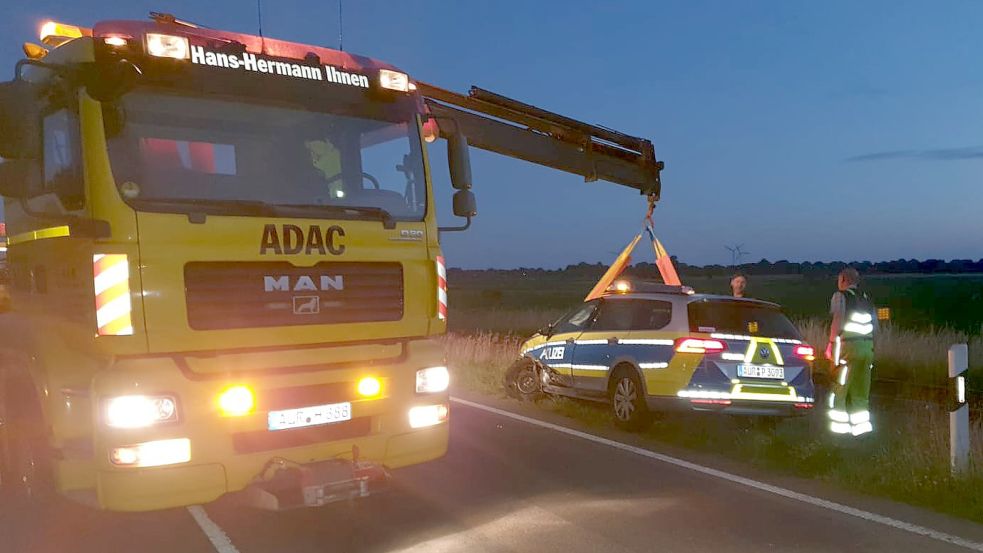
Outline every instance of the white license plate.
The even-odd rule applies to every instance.
[[[273,411],[268,412],[268,429],[272,431],[321,425],[351,420],[352,416],[350,401],[345,403],[329,404],[292,409]]]
[[[746,365],[742,364],[737,366],[737,373],[738,377],[760,378],[777,379],[784,379],[784,367],[753,365]]]

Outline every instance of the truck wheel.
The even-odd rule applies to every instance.
[[[543,392],[538,369],[535,363],[530,358],[523,357],[513,363],[506,372],[505,379],[505,386],[507,395],[525,401],[534,401],[542,398],[544,394]]]
[[[50,452],[42,414],[31,383],[8,382],[5,387],[0,414],[0,487],[3,496],[9,501],[26,505],[40,505],[46,503],[53,496],[54,486]]]
[[[612,380],[610,394],[615,424],[622,429],[633,431],[643,430],[651,424],[652,416],[646,404],[645,393],[637,374],[633,369],[626,367],[617,368]]]

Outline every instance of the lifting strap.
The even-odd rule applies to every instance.
[[[619,255],[586,297],[584,301],[590,301],[601,296],[624,271],[631,262],[631,254],[641,239],[643,233],[647,233],[652,242],[655,258],[655,263],[665,284],[680,286],[681,282],[666,249],[654,234],[654,224],[652,216],[655,204],[655,197],[650,195],[648,199],[648,208],[643,223],[643,230],[639,232]]]

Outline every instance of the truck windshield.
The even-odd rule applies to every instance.
[[[426,192],[422,147],[415,113],[384,120],[239,101],[136,91],[125,96],[117,105],[107,124],[110,156],[115,181],[123,198],[138,209],[182,212],[214,209],[221,213],[255,214],[257,206],[288,216],[376,218],[380,215],[397,220],[422,220],[426,210]]]

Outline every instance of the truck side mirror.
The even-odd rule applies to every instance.
[[[469,190],[472,186],[471,170],[467,139],[461,132],[456,132],[448,138],[448,158],[449,170],[452,186],[458,190]],[[456,205],[456,196],[455,194],[455,207]]]
[[[35,159],[39,157],[40,149],[40,117],[39,96],[36,85],[20,79],[0,83],[0,158],[11,159]]]
[[[471,218],[477,215],[476,200],[474,193],[469,190],[458,190],[453,196],[453,211],[455,216]]]
[[[35,189],[41,178],[40,164],[34,159],[6,159],[0,165],[0,195],[9,198],[25,198],[31,188]]]

